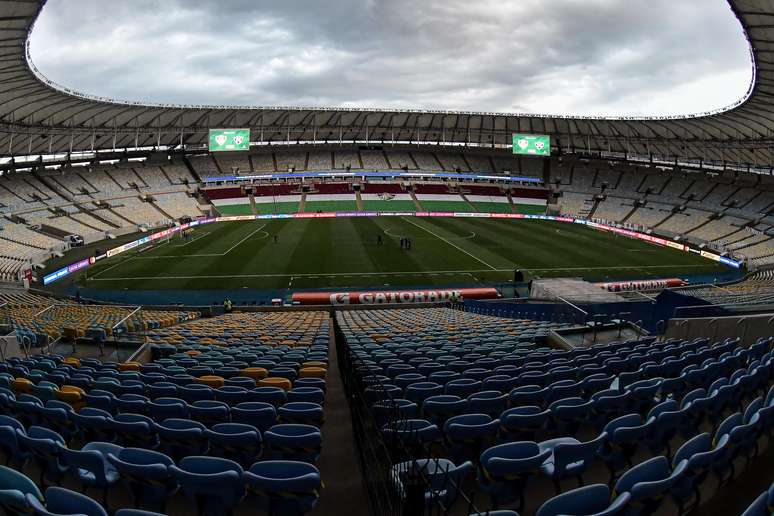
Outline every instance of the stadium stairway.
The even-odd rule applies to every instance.
[[[410,192],[411,198],[415,205],[418,211],[424,211],[423,207],[417,198],[414,192],[412,192],[414,191]]]
[[[254,195],[251,192],[248,196],[250,203],[251,210],[253,215],[255,215],[259,214],[259,212],[257,208]]]
[[[301,199],[298,206],[298,213],[302,213],[305,212],[306,200],[306,193],[302,194]]]
[[[469,207],[470,208],[470,212],[477,212],[479,211],[470,201],[466,196],[465,194],[461,193],[460,192],[460,196]]]
[[[356,191],[358,192],[355,192],[356,197],[356,201],[357,211],[364,211],[362,199],[360,191]]]

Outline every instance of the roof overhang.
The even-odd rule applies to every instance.
[[[767,0],[727,0],[749,40],[754,76],[745,98],[722,110],[681,117],[620,118],[584,117],[506,113],[320,108],[154,105],[89,96],[53,83],[37,70],[29,57],[28,40],[35,22],[45,4],[45,0],[0,0],[0,155],[30,155],[80,151],[161,146],[201,148],[206,145],[209,127],[250,127],[254,142],[268,143],[325,142],[401,142],[455,144],[502,147],[510,146],[512,133],[548,134],[563,152],[605,152],[627,156],[655,156],[660,158],[768,166],[774,162],[774,3]]]

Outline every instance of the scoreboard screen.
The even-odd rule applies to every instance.
[[[248,151],[250,147],[250,129],[211,129],[209,133],[209,150],[212,152],[237,151]]]
[[[550,136],[546,135],[513,134],[513,154],[539,156],[550,156],[550,152],[551,148],[550,143]]]

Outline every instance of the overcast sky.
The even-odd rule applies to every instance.
[[[749,53],[740,25],[724,0],[217,0],[49,0],[32,34],[32,58],[40,70],[52,80],[82,92],[129,100],[205,104],[325,106],[492,111],[587,115],[653,115],[694,113],[727,105],[745,95],[751,76]]]

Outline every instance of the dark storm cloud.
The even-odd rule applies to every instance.
[[[32,36],[32,54],[37,66],[51,79],[83,92],[132,100],[185,103],[265,105],[336,106],[587,114],[680,114],[722,107],[744,95],[750,79],[749,53],[740,26],[724,0],[378,0],[338,0],[331,2],[304,0],[125,0],[49,0]]]

